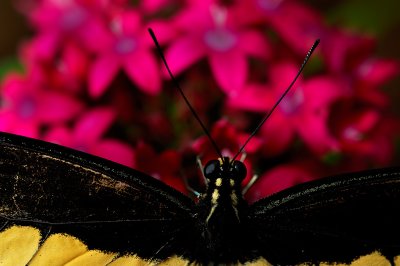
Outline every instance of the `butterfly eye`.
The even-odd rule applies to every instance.
[[[240,161],[234,161],[232,164],[232,171],[236,179],[240,180],[241,182],[246,177],[247,171],[246,166]]]
[[[219,176],[221,171],[220,168],[221,164],[220,161],[216,160],[212,160],[208,162],[204,168],[204,176],[208,179],[215,179]]]

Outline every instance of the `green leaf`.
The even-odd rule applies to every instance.
[[[339,152],[329,152],[323,156],[322,161],[326,164],[332,166],[338,165],[342,159],[342,154]]]
[[[393,25],[400,23],[399,8],[399,2],[396,0],[383,0],[379,1],[373,0],[353,0],[349,1],[343,1],[332,9],[328,14],[328,17],[331,22],[337,24],[338,22],[343,26],[349,27],[349,25],[359,30],[371,33],[377,36],[381,36],[392,29]]]
[[[4,80],[3,79],[8,73],[12,72],[16,72],[23,73],[24,71],[23,65],[22,65],[16,57],[11,57],[9,58],[5,58],[1,60],[0,61],[0,80]]]

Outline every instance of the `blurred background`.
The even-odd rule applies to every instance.
[[[340,0],[336,1],[322,0],[308,0],[303,2],[320,11],[328,24],[335,25],[339,25],[360,32],[365,32],[373,34],[378,39],[377,48],[377,54],[387,57],[400,59],[400,52],[398,48],[400,45],[400,18],[397,13],[399,6],[398,1],[392,0],[385,0],[379,1],[367,0],[363,1],[359,0]],[[15,1],[6,0],[0,2],[0,31],[2,35],[0,46],[0,56],[3,61],[15,57],[19,46],[20,42],[32,36],[32,30],[29,26],[24,16],[15,9]],[[34,2],[31,0],[27,2]]]
[[[241,145],[290,82],[315,38],[321,38],[321,44],[292,92],[246,148],[248,173],[245,184],[254,172],[261,176],[259,183],[247,196],[252,201],[296,184],[328,175],[379,167],[400,166],[400,108],[399,103],[400,21],[398,1],[349,0],[345,1],[313,0],[301,1],[279,0],[255,0],[245,4],[239,1],[191,1],[165,0],[139,1],[90,1],[29,0],[25,1],[0,1],[0,67],[1,89],[0,130],[53,142],[110,159],[145,172],[187,194],[181,175],[186,176],[193,187],[202,188],[194,158],[199,155],[203,162],[216,157],[215,152],[171,83],[146,32],[148,25],[154,28],[173,71],[224,155],[234,156]],[[75,29],[75,23],[85,16],[85,21]],[[203,36],[204,44],[199,45],[199,36]]]

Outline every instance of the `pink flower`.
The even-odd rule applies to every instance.
[[[368,58],[362,61],[361,61],[359,65],[355,68],[355,75],[359,82],[363,82],[359,86],[373,87],[377,87],[383,85],[388,81],[392,79],[398,75],[400,71],[400,66],[398,61],[388,59]]]
[[[203,58],[207,58],[213,75],[218,84],[225,93],[230,94],[239,91],[244,85],[248,75],[248,66],[247,57],[254,56],[258,58],[265,59],[270,55],[270,48],[263,34],[255,30],[248,28],[244,28],[237,24],[235,18],[230,16],[229,10],[213,5],[209,6],[206,2],[196,2],[197,4],[182,11],[176,18],[176,26],[182,33],[170,46],[166,51],[166,56],[169,63],[174,74],[179,74],[183,71]]]
[[[342,31],[336,30],[331,30],[327,38],[323,44],[321,44],[321,51],[326,61],[326,63],[330,71],[337,73],[347,72],[348,71],[352,72],[353,68],[359,63],[361,59],[368,57],[372,52],[375,45],[375,41],[372,37],[354,35]]]
[[[134,165],[134,160],[135,154],[132,148],[119,140],[110,138],[103,138],[107,130],[108,130],[115,119],[115,116],[112,110],[107,108],[97,108],[84,113],[71,129],[63,125],[52,127],[47,133],[44,138],[44,140],[79,150],[88,153],[96,155],[131,167]]]
[[[35,83],[33,77],[29,76],[8,75],[2,86],[2,95],[3,105],[0,111],[0,130],[35,138],[39,137],[40,126],[61,123],[71,119],[81,111],[83,106],[79,101],[65,94],[50,89],[43,89],[44,85]]]
[[[372,57],[371,54],[376,46],[373,38],[351,35],[338,31],[330,34],[330,40],[321,48],[326,58],[329,67],[335,74],[337,78],[346,82],[351,89],[351,93],[364,101],[384,107],[388,105],[387,99],[383,95],[380,90],[380,86],[384,85],[386,82],[396,76],[400,71],[400,65],[396,60],[380,59]]]
[[[148,0],[144,1],[140,1],[139,3],[139,7],[142,12],[146,14],[151,14],[163,12],[167,11],[167,12],[173,8],[180,5],[182,1],[178,0]]]
[[[188,192],[185,184],[181,176],[181,159],[179,153],[175,151],[171,150],[167,150],[159,154],[156,153],[150,146],[143,142],[139,142],[136,148],[137,155],[135,163],[137,168],[142,171],[178,190],[185,194]]]
[[[291,47],[300,54],[304,53],[316,39],[320,38],[323,42],[325,35],[326,35],[322,17],[315,11],[299,1],[281,0],[251,0],[247,1],[238,1],[234,9],[237,19],[243,23],[250,24],[262,24],[267,23],[285,42],[287,46]]]
[[[219,147],[221,151],[223,156],[227,156],[231,157],[235,155],[239,150],[242,145],[247,139],[249,135],[244,133],[239,132],[236,128],[225,119],[221,119],[213,124],[212,129],[210,133],[212,137]],[[201,159],[206,161],[217,158],[218,155],[211,144],[210,140],[204,135],[193,142],[192,147],[195,152],[196,153],[201,155]],[[252,141],[249,142],[245,149],[248,154],[253,154],[260,148],[261,144],[260,140],[256,137],[253,137]]]
[[[143,91],[151,95],[158,94],[161,89],[161,80],[160,69],[155,56],[151,51],[154,47],[146,28],[142,24],[139,14],[131,10],[115,15],[112,21],[112,32],[97,37],[97,42],[102,44],[98,50],[98,54],[91,68],[89,75],[89,92],[91,96],[96,97],[101,96],[116,76],[119,70],[123,69],[130,79]]]
[[[352,166],[351,170],[358,170],[373,165],[381,166],[387,164],[393,155],[393,143],[398,134],[395,128],[395,123],[389,119],[385,118],[385,114],[380,113],[379,109],[353,98],[338,100],[333,106],[329,126],[333,135],[337,138],[340,143],[340,151],[345,155],[349,156]]]
[[[36,57],[46,61],[51,60],[62,45],[65,40],[72,40],[87,47],[97,46],[97,36],[103,33],[106,29],[101,17],[102,9],[108,6],[101,4],[97,1],[73,0],[69,1],[44,0],[28,13],[28,15],[33,25],[39,30],[39,34],[33,40],[31,45],[35,48]]]
[[[51,87],[77,93],[85,85],[88,71],[90,56],[86,51],[73,42],[67,42],[61,50],[58,57],[48,61],[41,61],[36,58],[37,54],[36,53],[35,47],[29,44],[24,46],[23,53],[23,59],[26,64],[28,69],[39,79],[44,83],[48,83]]]
[[[293,186],[302,183],[313,180],[312,179],[313,174],[307,169],[296,164],[285,164],[274,167],[259,177],[257,181],[249,190],[245,195],[246,199],[251,203],[270,195]]]
[[[320,155],[330,151],[338,149],[338,145],[335,140],[330,134],[328,128],[328,121],[330,104],[339,97],[347,94],[346,90],[341,83],[336,81],[329,77],[321,76],[306,81],[298,80],[292,90],[284,99],[269,119],[261,129],[260,133],[265,140],[264,148],[266,153],[269,156],[277,155],[289,149],[297,134],[301,137],[304,142],[315,152]],[[275,103],[293,79],[298,70],[294,64],[286,62],[276,64],[270,68],[269,76],[270,84],[263,85],[250,84],[237,95],[228,99],[228,103],[230,106],[246,110],[267,113]]]

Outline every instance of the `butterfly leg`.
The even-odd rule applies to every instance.
[[[204,183],[205,184],[207,184],[208,183],[205,176],[204,175],[204,167],[201,161],[200,157],[197,156],[196,159],[197,164],[200,170]]]
[[[183,179],[186,189],[192,193],[197,197],[199,197],[201,193],[197,191],[190,186],[186,177],[183,177]]]
[[[245,158],[246,160],[247,154],[245,151],[243,151],[241,156],[239,160],[239,161],[244,162]]]
[[[245,195],[248,191],[254,184],[258,179],[260,177],[256,174],[254,174],[250,180],[242,190],[242,195]]]

